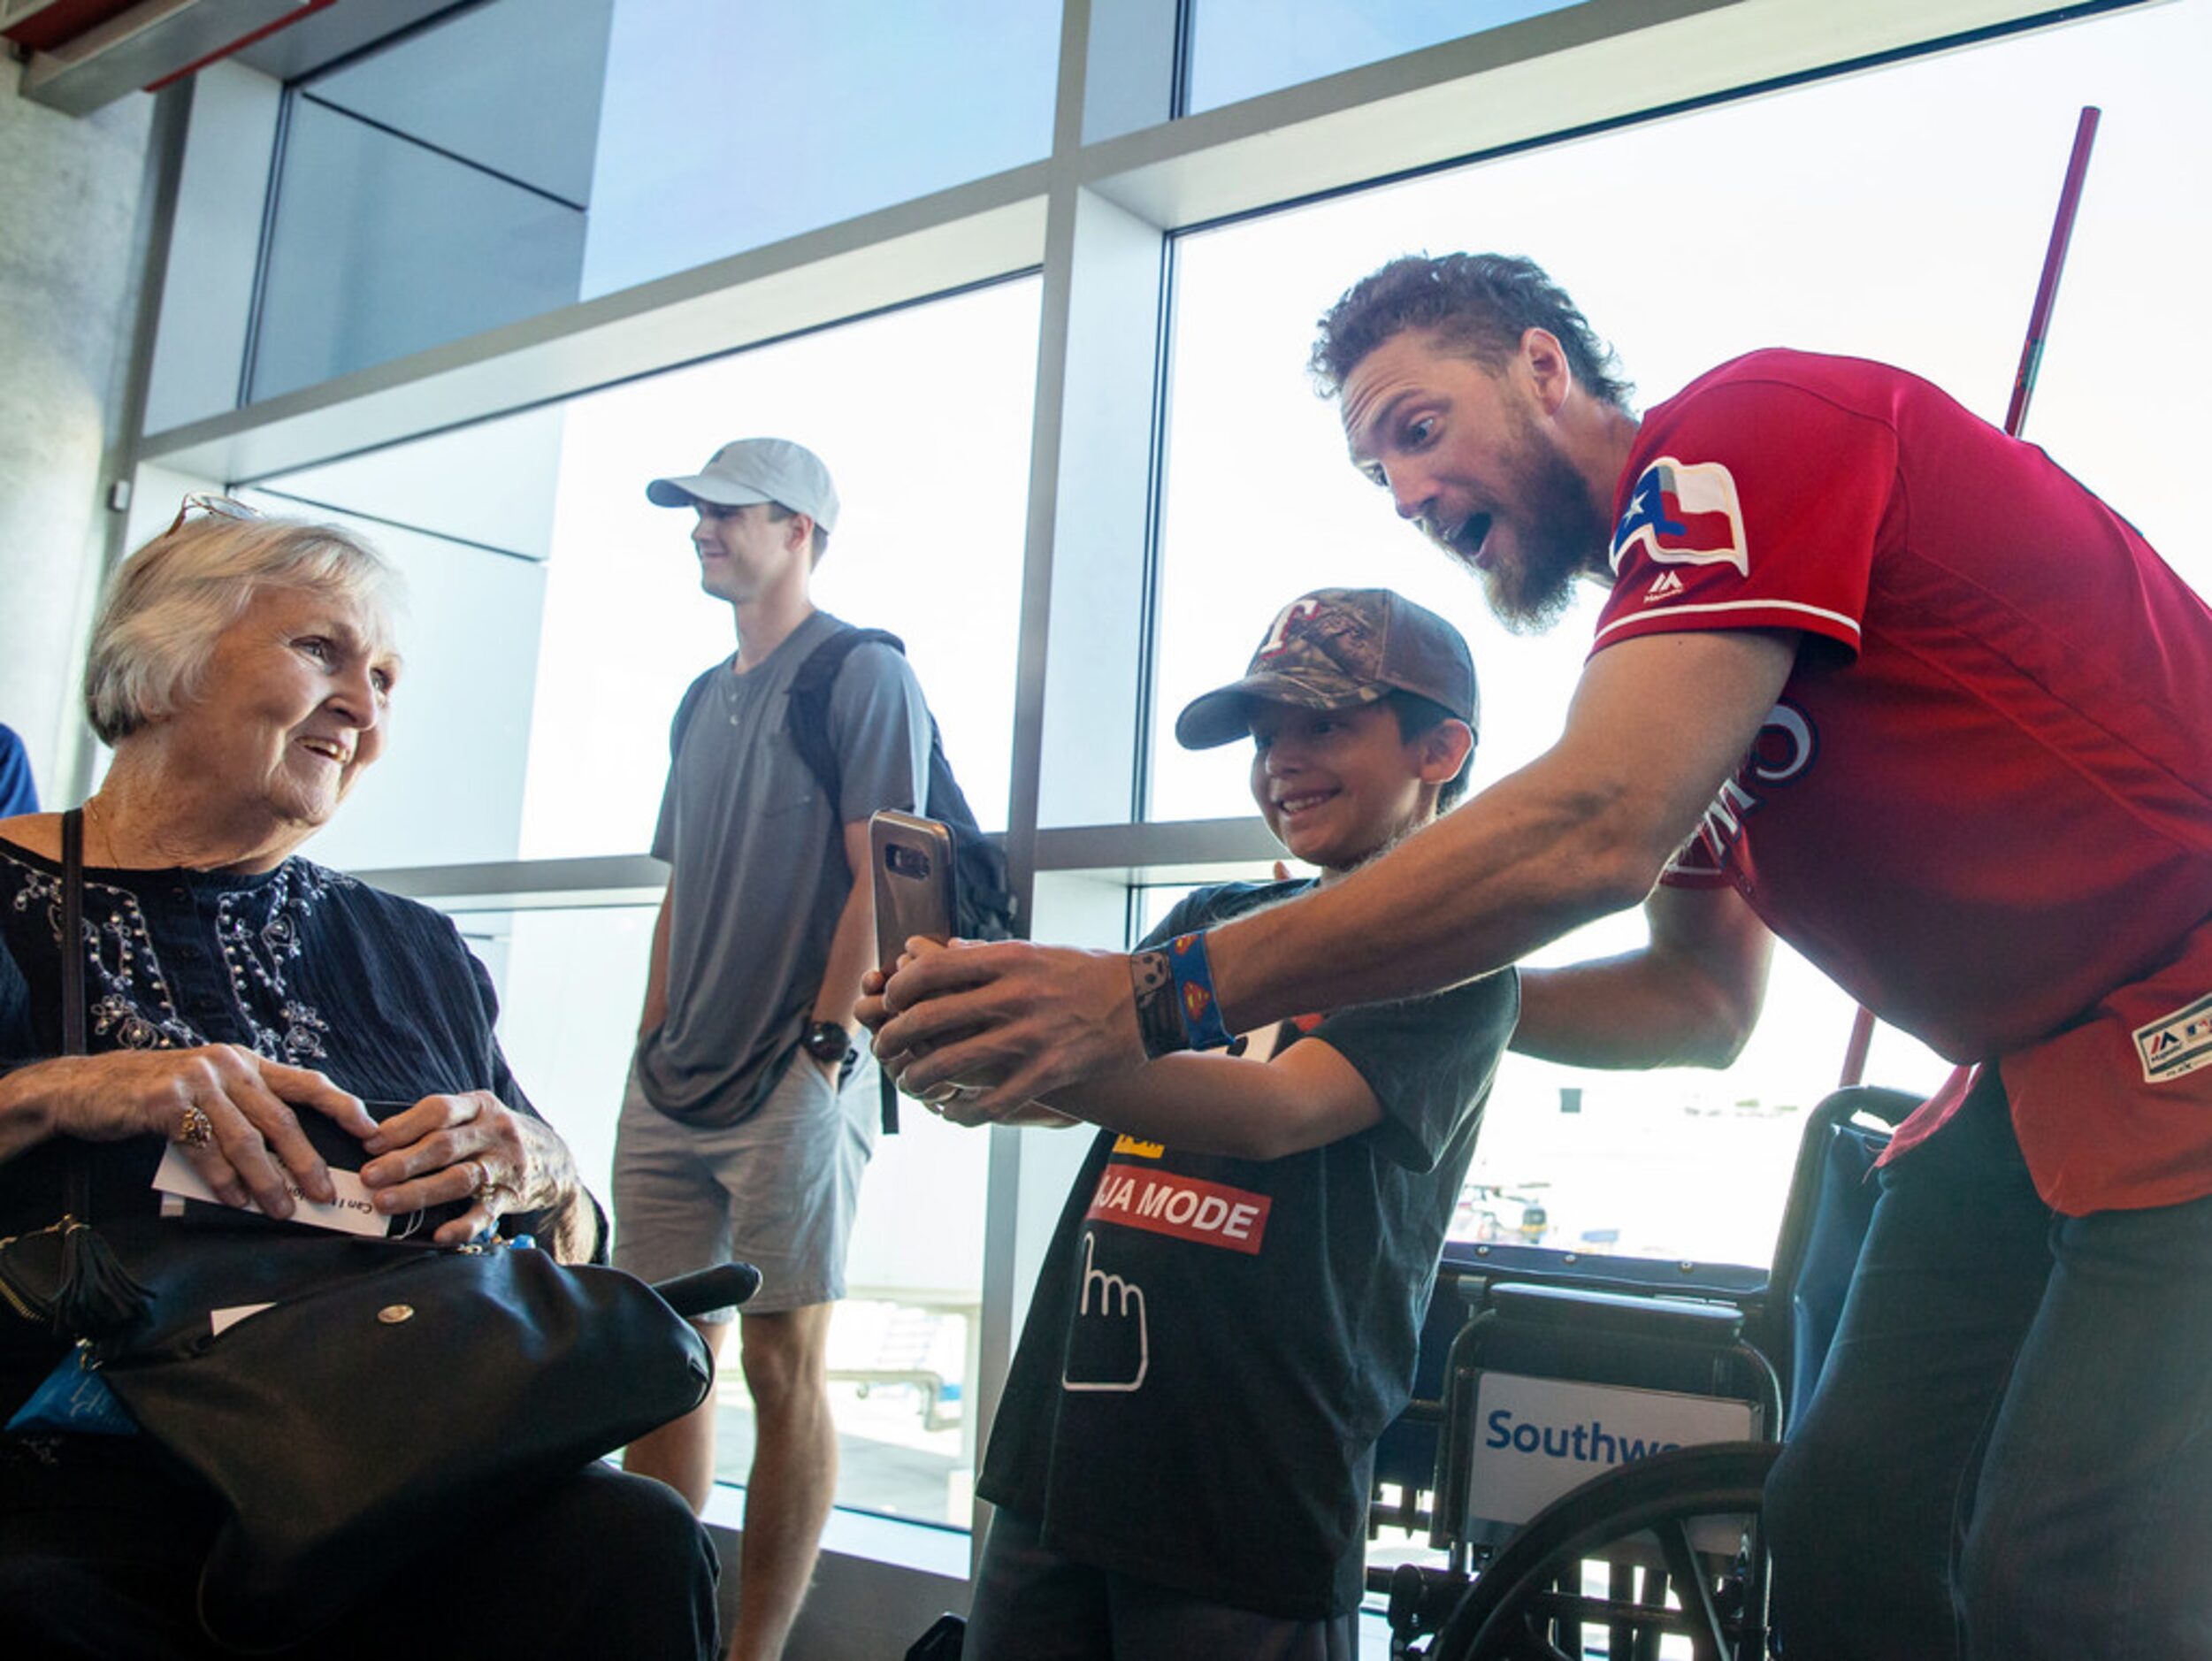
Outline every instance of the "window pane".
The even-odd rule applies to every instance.
[[[305,96],[291,103],[283,175],[264,275],[250,395],[263,399],[574,302],[584,255],[585,218],[578,207]]]
[[[1201,111],[1559,9],[1572,0],[1194,0],[1189,37],[1188,112]]]
[[[255,499],[277,512],[345,519],[401,564],[411,593],[400,629],[408,670],[394,702],[393,745],[314,849],[331,862],[363,868],[646,852],[666,774],[668,724],[687,684],[735,647],[731,608],[700,593],[689,513],[651,507],[643,490],[653,477],[694,472],[724,440],[762,433],[796,437],[824,457],[842,495],[842,517],[811,588],[816,604],[848,621],[899,635],[938,720],[949,760],[983,828],[1005,830],[1008,788],[1039,285],[1021,279],[262,482]]]
[[[1060,9],[1052,0],[820,0],[802,7],[754,0],[616,0],[582,292],[593,296],[1044,157],[1051,149]]]
[[[537,0],[526,9],[509,0],[462,8],[427,29],[401,36],[381,50],[312,77],[304,88],[310,97],[580,208],[588,200],[615,0]]]
[[[1050,150],[1060,9],[1039,0],[976,0],[891,7],[854,0],[801,7],[706,0],[492,0],[300,84],[292,96],[251,379],[258,400],[1038,159]]]
[[[1510,1240],[1566,1250],[1671,1260],[1764,1265],[1770,1260],[1805,1114],[1835,1086],[1856,1005],[1796,953],[1777,947],[1763,1016],[1742,1055],[1726,1070],[1686,1068],[1622,1072],[1577,1068],[1510,1053],[1500,1068],[1452,1237]],[[1869,1067],[1868,1082],[1925,1094],[1941,1083],[1950,1067],[1906,1035],[1887,1029]],[[1630,912],[1592,925],[1531,956],[1532,966],[1568,963],[1634,949],[1645,938],[1640,915]]]
[[[976,1351],[987,1140],[910,1108],[897,1137],[881,1138],[865,1181],[847,1267],[850,1292],[833,1314],[828,1360],[840,1452],[839,1505],[965,1527],[969,1520],[974,1448],[971,1383]],[[570,1144],[584,1183],[608,1202],[615,1129],[641,997],[656,907],[628,907],[457,914],[455,921],[500,984],[501,1043],[523,1089]],[[754,1447],[752,1415],[732,1344],[718,1387],[717,1477],[743,1482]]]
[[[666,769],[668,722],[689,680],[735,647],[730,607],[700,593],[689,514],[651,507],[643,488],[654,476],[694,472],[725,440],[763,432],[798,438],[828,463],[842,499],[841,518],[812,587],[817,604],[854,624],[887,628],[903,639],[968,801],[985,830],[1006,827],[1024,515],[1039,288],[1026,279],[739,355],[575,400],[566,412],[521,844],[524,858],[642,851],[649,843]]]

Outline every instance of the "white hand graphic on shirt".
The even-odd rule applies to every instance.
[[[1095,1267],[1096,1236],[1087,1230],[1083,1239],[1084,1265],[1076,1316],[1070,1333],[1063,1365],[1062,1388],[1070,1391],[1129,1393],[1142,1388],[1150,1364],[1145,1296],[1141,1286]]]

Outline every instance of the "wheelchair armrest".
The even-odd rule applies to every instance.
[[[1499,1282],[1489,1287],[1489,1302],[1499,1320],[1538,1327],[1562,1328],[1638,1339],[1664,1339],[1724,1351],[1740,1342],[1744,1320],[1743,1311],[1733,1305],[1645,1297],[1526,1282]]]

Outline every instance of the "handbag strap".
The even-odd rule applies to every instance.
[[[129,1274],[91,1224],[92,1147],[73,1138],[66,1163],[65,1212],[58,1228],[61,1236],[60,1274],[48,1317],[52,1329],[65,1337],[95,1338],[119,1329],[142,1315],[149,1306],[150,1293]],[[62,877],[60,960],[63,987],[62,1052],[65,1057],[88,1054],[83,915],[83,815],[80,808],[65,811],[61,825]]]
[[[94,1341],[123,1329],[149,1313],[152,1295],[131,1274],[90,1222],[94,1149],[80,1137],[62,1137],[64,1211],[53,1224],[0,1241],[0,1280],[16,1313],[42,1323],[54,1336],[68,1340]],[[62,882],[59,946],[64,1007],[63,1055],[70,1058],[88,1054],[85,992],[81,811],[71,810],[62,815]],[[50,1250],[49,1242],[57,1243],[57,1259]]]
[[[82,943],[83,890],[83,809],[72,808],[61,815],[62,889],[61,900],[61,968],[63,999],[62,1054],[79,1057],[88,1052],[84,957]]]
[[[60,1052],[66,1057],[88,1054],[83,924],[84,815],[81,808],[73,808],[61,815],[61,845],[60,950],[63,1009]],[[65,1213],[90,1223],[90,1151],[80,1144],[74,1146],[66,1177]]]

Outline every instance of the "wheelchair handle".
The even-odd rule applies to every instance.
[[[653,1290],[680,1316],[690,1318],[721,1308],[742,1305],[759,1289],[762,1277],[757,1267],[748,1262],[733,1261],[654,1283]]]

